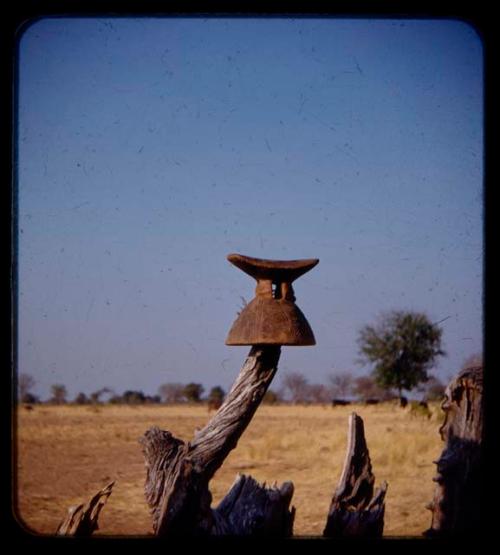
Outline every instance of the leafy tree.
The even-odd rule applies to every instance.
[[[145,403],[146,397],[142,391],[128,390],[123,393],[122,398],[122,402],[128,404],[140,404]]]
[[[184,393],[185,384],[177,383],[165,383],[160,386],[158,390],[159,395],[164,403],[170,403],[174,404],[183,402],[185,400]]]
[[[284,376],[282,380],[283,388],[285,392],[293,403],[305,402],[308,400],[309,392],[309,384],[307,378],[302,374],[298,372],[292,372]]]
[[[197,383],[193,383],[192,382],[184,386],[183,394],[187,401],[190,402],[199,403],[201,400],[201,396],[204,390],[204,388],[201,384]]]
[[[67,401],[67,392],[66,387],[62,384],[55,384],[51,386],[52,396],[50,402],[57,404],[65,404]]]
[[[209,393],[208,397],[208,401],[211,402],[220,403],[223,401],[226,394],[223,388],[219,386],[214,386],[216,387],[212,387]]]
[[[331,393],[332,397],[343,398],[349,396],[352,390],[354,383],[353,376],[348,372],[341,372],[328,376],[328,380],[330,385]]]
[[[376,326],[366,326],[361,329],[358,339],[358,343],[363,362],[374,363],[373,375],[377,384],[386,389],[396,388],[402,397],[402,389],[411,390],[421,383],[425,383],[428,379],[427,372],[431,367],[436,357],[445,354],[441,349],[441,338],[442,330],[435,324],[431,323],[425,314],[405,311],[392,311],[383,315]]]

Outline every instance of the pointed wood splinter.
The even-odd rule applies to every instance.
[[[381,537],[383,532],[385,507],[385,496],[387,489],[387,482],[383,482],[380,488],[374,494],[374,486],[375,478],[373,474],[368,449],[365,438],[363,420],[357,414],[351,413],[349,420],[348,445],[342,475],[333,496],[323,534],[326,537],[343,537],[347,536],[368,537]]]

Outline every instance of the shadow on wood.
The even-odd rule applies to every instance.
[[[218,533],[236,535],[251,535],[255,537],[266,536],[288,537],[292,535],[293,524],[295,513],[295,508],[288,510],[294,490],[292,482],[285,482],[278,488],[276,484],[270,487],[258,484],[251,476],[239,475],[228,493],[215,510],[215,517],[218,522]]]
[[[332,499],[325,528],[323,533],[324,537],[381,537],[383,532],[385,507],[385,496],[387,489],[387,483],[383,482],[380,488],[373,494],[375,478],[372,472],[371,463],[365,438],[363,420],[357,414],[352,413],[349,418],[348,443],[346,457],[341,477]]]

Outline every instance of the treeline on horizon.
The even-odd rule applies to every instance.
[[[44,401],[32,392],[36,382],[30,375],[21,374],[19,380],[19,401],[24,404],[38,404],[61,405],[67,404],[80,405],[102,404],[117,405],[165,404],[164,405],[208,403],[216,407],[222,403],[227,393],[221,386],[211,387],[205,395],[205,387],[199,383],[168,383],[162,384],[155,395],[146,394],[141,390],[126,390],[121,394],[117,394],[113,389],[105,387],[90,393],[79,392],[74,398],[69,398],[65,384],[54,384],[51,388],[51,396]],[[328,376],[328,384],[318,383],[310,383],[304,374],[295,372],[283,376],[280,388],[268,390],[263,400],[264,404],[329,404],[336,400],[348,400],[352,402],[364,402],[375,399],[382,402],[396,399],[400,396],[393,390],[380,387],[371,375],[355,377],[351,373],[345,372]],[[441,400],[446,386],[437,378],[432,375],[418,391],[421,398],[427,401]]]

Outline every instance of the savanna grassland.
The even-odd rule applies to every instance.
[[[238,473],[250,474],[259,481],[268,483],[292,481],[296,489],[291,503],[296,507],[294,534],[300,536],[318,536],[322,534],[332,494],[339,480],[345,455],[349,413],[355,412],[362,417],[377,487],[383,479],[388,482],[384,536],[419,536],[430,526],[430,513],[424,506],[432,499],[436,461],[443,447],[438,431],[443,417],[438,404],[430,406],[432,417],[413,413],[390,403],[371,406],[355,405],[343,407],[317,406],[261,406],[244,434],[210,484],[215,506],[226,494]],[[114,490],[99,518],[100,530],[95,534],[110,535],[152,535],[151,520],[143,492],[145,469],[139,438],[149,427],[156,425],[187,441],[192,438],[195,429],[203,426],[210,416],[205,406],[112,406],[55,406],[35,405],[32,411],[19,407],[15,434],[17,474],[13,489],[17,492],[16,517],[33,532],[52,535],[70,506],[84,502],[110,481],[115,480]]]

